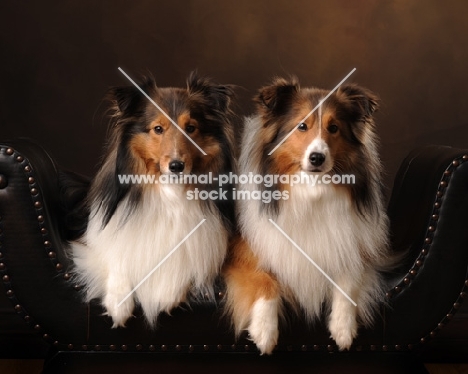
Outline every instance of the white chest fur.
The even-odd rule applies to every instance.
[[[281,284],[291,290],[308,315],[312,318],[320,313],[322,303],[330,296],[333,289],[332,283],[296,248],[287,239],[268,219],[272,218],[281,229],[326,273],[337,283],[344,279],[355,279],[359,282],[364,269],[364,264],[360,255],[359,247],[373,244],[366,241],[373,238],[369,231],[369,226],[356,211],[346,191],[329,185],[314,186],[308,185],[297,185],[292,187],[289,200],[283,201],[278,217],[270,217],[259,212],[259,205],[251,201],[243,206],[249,208],[242,213],[241,220],[244,233],[251,245],[252,249],[259,257],[261,267],[274,273],[278,278]]]
[[[160,311],[168,311],[184,300],[189,290],[210,292],[212,283],[224,260],[227,246],[227,234],[218,215],[202,209],[199,201],[186,199],[184,190],[179,186],[162,186],[159,192],[146,193],[139,205],[129,218],[125,219],[125,201],[120,205],[105,228],[101,227],[102,217],[100,213],[92,213],[85,238],[85,245],[75,245],[73,249],[77,271],[81,279],[86,285],[89,299],[105,297],[109,290],[109,284],[122,290],[122,295],[131,290],[153,270],[164,258],[173,249],[206,217],[205,222],[188,238],[179,247],[135,292],[134,297],[141,305],[149,321],[155,320]]]

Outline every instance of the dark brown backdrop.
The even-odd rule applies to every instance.
[[[238,84],[246,89],[239,91],[242,112],[246,114],[252,109],[250,98],[258,87],[267,82],[274,75],[297,74],[303,86],[315,85],[331,89],[354,67],[358,69],[351,80],[370,88],[382,98],[382,108],[377,116],[382,143],[382,157],[387,170],[386,185],[390,187],[398,165],[409,150],[420,144],[435,143],[468,148],[467,64],[468,56],[468,2],[454,0],[384,1],[377,0],[291,1],[210,1],[206,0],[174,1],[85,1],[32,2],[28,5],[3,1],[0,6],[0,106],[0,139],[22,136],[34,138],[49,150],[58,162],[65,167],[89,175],[95,170],[104,140],[106,122],[102,117],[101,99],[108,87],[128,83],[118,70],[119,66],[135,77],[141,72],[152,71],[160,85],[183,85],[188,72],[194,68],[223,82]]]

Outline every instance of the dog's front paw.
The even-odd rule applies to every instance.
[[[103,304],[106,310],[107,314],[112,318],[113,322],[112,328],[125,327],[125,324],[130,316],[131,318],[134,307],[134,303],[132,295],[123,302],[122,302],[127,295],[128,294],[114,293],[108,293],[103,300]]]
[[[261,354],[271,354],[277,343],[279,334],[278,325],[278,301],[275,299],[268,300],[262,299],[258,299],[254,304],[252,309],[251,320],[248,330],[252,341],[253,341],[261,352]]]
[[[340,351],[347,350],[351,347],[353,341],[357,334],[357,321],[353,318],[343,318],[343,319],[330,320],[329,328],[331,336],[335,341]]]

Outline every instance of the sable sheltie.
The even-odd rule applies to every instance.
[[[124,326],[134,309],[135,302],[139,303],[148,322],[154,325],[160,312],[168,312],[192,295],[212,293],[211,286],[225,259],[229,237],[233,224],[233,209],[229,200],[187,199],[187,193],[197,188],[204,190],[218,190],[217,185],[172,183],[122,183],[121,176],[136,175],[160,176],[177,175],[214,175],[229,173],[234,167],[234,137],[232,103],[233,89],[228,85],[219,85],[192,72],[187,81],[187,88],[161,88],[156,86],[154,79],[146,79],[139,85],[181,129],[179,129],[134,86],[111,89],[110,96],[112,106],[110,137],[103,163],[92,183],[87,200],[89,217],[86,231],[80,240],[71,244],[77,283],[83,285],[87,300],[100,299],[106,312],[113,319],[113,327]],[[169,256],[165,258],[203,219],[207,220]],[[206,154],[205,156],[180,130],[186,133]],[[134,293],[118,306],[137,287]]]
[[[278,340],[278,322],[284,301],[293,303],[310,321],[327,312],[329,330],[340,350],[349,349],[360,325],[369,326],[373,320],[374,310],[382,298],[383,280],[378,270],[386,267],[389,260],[387,241],[387,222],[381,190],[381,165],[377,151],[378,144],[372,116],[378,105],[377,97],[369,91],[356,85],[341,86],[310,116],[300,123],[330,91],[314,88],[301,88],[296,78],[286,79],[277,78],[271,85],[261,88],[256,97],[257,115],[246,119],[239,164],[241,174],[322,176],[355,175],[355,184],[314,184],[301,183],[292,186],[279,182],[267,188],[262,184],[240,185],[239,189],[251,191],[265,190],[287,192],[287,198],[272,199],[270,203],[257,199],[247,199],[238,201],[239,236],[233,241],[224,273],[227,285],[227,305],[237,334],[246,329],[262,353],[271,354]],[[287,239],[284,232],[334,281],[336,286],[322,273]],[[297,126],[295,130],[272,154],[268,154]],[[351,299],[346,298],[337,286]]]

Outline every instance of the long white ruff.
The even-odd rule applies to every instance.
[[[102,229],[102,211],[93,206],[87,231],[83,239],[84,243],[73,243],[72,248],[78,279],[85,287],[87,300],[101,298],[105,307],[114,320],[114,326],[123,325],[133,309],[134,300],[139,302],[149,323],[154,324],[159,313],[163,311],[169,312],[173,307],[186,300],[189,291],[207,293],[212,296],[212,284],[221,267],[226,254],[228,236],[220,217],[209,209],[202,210],[203,202],[187,199],[181,186],[161,186],[159,191],[146,191],[134,212],[126,220],[127,200],[123,200],[106,226]],[[205,222],[140,286],[130,298],[118,308],[115,304],[121,302],[141,280],[147,276],[175,246],[205,218]]]

